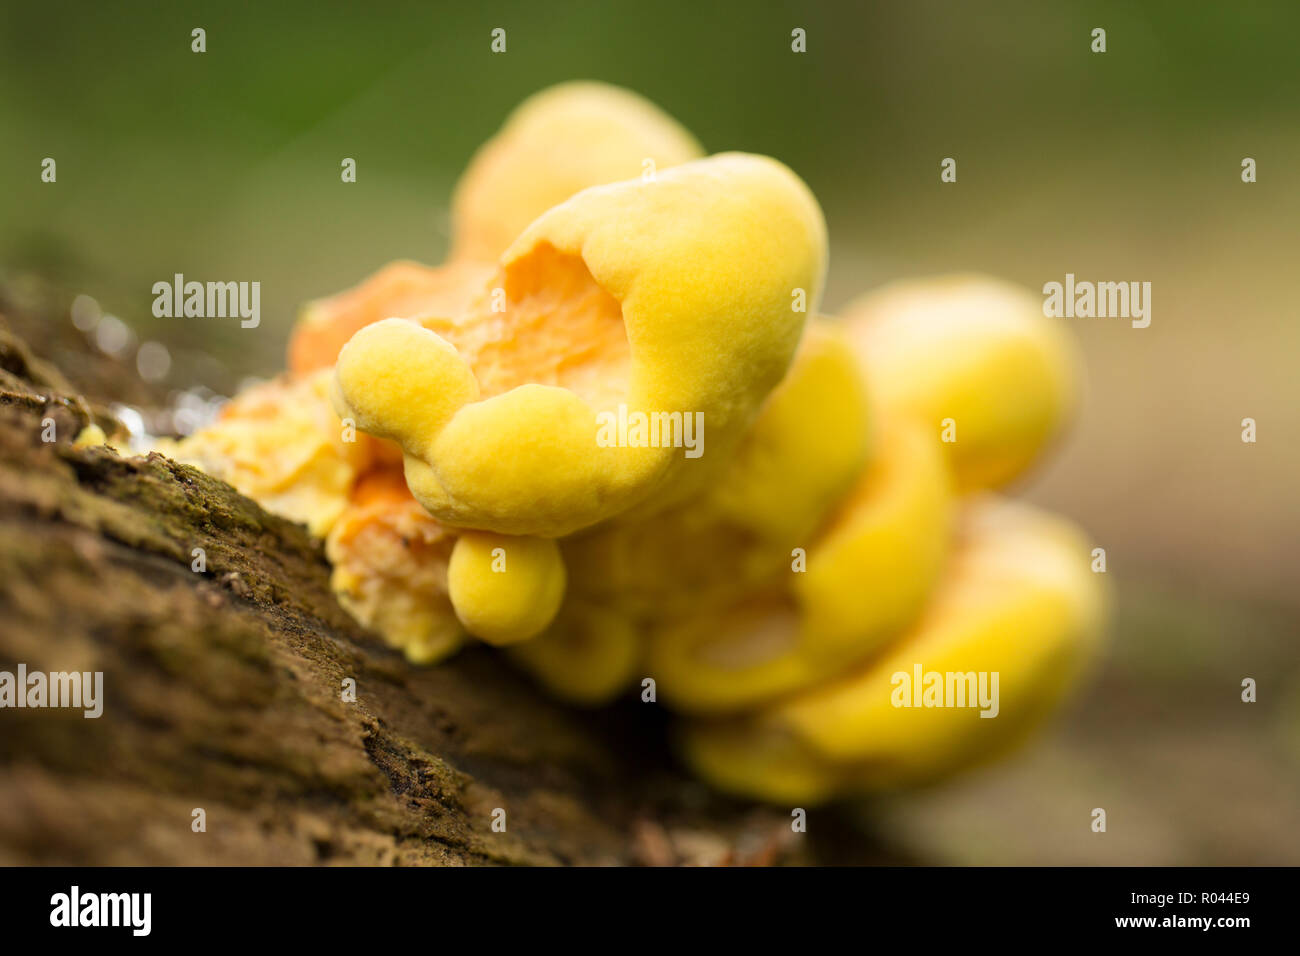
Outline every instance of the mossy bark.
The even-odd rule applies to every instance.
[[[111,430],[112,417],[32,356],[12,333],[0,330],[0,670],[103,671],[103,716],[87,720],[78,709],[0,709],[0,864],[579,864],[864,861],[882,856],[831,819],[803,835],[791,833],[789,809],[759,808],[718,798],[680,772],[667,752],[663,722],[651,706],[632,701],[594,717],[552,704],[487,649],[470,650],[438,668],[415,669],[351,619],[332,597],[321,547],[299,526],[272,515],[222,482],[157,455],[126,458],[105,447],[76,448],[71,441],[92,420]],[[44,442],[42,421],[53,419],[57,441]],[[195,833],[196,809],[202,809],[207,829]],[[344,695],[346,680],[355,681],[355,702]],[[204,570],[194,571],[196,549],[202,549]],[[492,826],[504,810],[504,833]]]

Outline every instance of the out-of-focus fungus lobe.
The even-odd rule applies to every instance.
[[[1058,705],[1095,653],[1106,594],[1098,577],[1090,572],[1086,539],[1068,523],[1032,509],[1003,502],[981,502],[967,510],[952,565],[921,619],[886,650],[858,670],[739,718],[690,724],[683,738],[688,759],[701,774],[725,790],[777,801],[815,802],[840,795],[920,784],[992,757],[1025,736]],[[911,686],[917,674],[939,674],[938,692],[927,675],[920,686]]]
[[[566,602],[553,625],[538,637],[511,647],[510,654],[517,664],[527,671],[551,694],[570,703],[586,706],[597,706],[610,702],[638,676],[638,666],[642,658],[640,636],[627,615],[572,599]]]
[[[629,179],[656,176],[660,171],[703,156],[700,146],[686,130],[645,98],[622,88],[591,82],[570,82],[551,87],[527,99],[510,116],[499,132],[479,149],[458,184],[452,202],[453,259],[492,261],[538,216],[586,188]]]
[[[950,480],[936,441],[909,422],[887,423],[878,455],[819,535],[806,547],[806,571],[786,570],[780,580],[720,611],[692,615],[654,628],[649,643],[649,670],[657,676],[663,699],[684,712],[725,713],[752,706],[828,678],[879,649],[918,615],[940,572],[948,546],[951,505]]]
[[[951,419],[952,440],[944,443],[960,491],[1000,487],[1026,469],[1070,418],[1075,405],[1077,384],[1076,357],[1073,343],[1059,322],[1043,315],[1041,300],[1019,286],[982,276],[964,275],[897,282],[857,300],[844,309],[845,325],[863,361],[865,375],[884,414],[911,416],[936,435],[942,434],[945,420]]]
[[[663,172],[653,181],[631,181],[586,190],[536,220],[502,256],[503,312],[487,301],[464,316],[427,321],[428,329],[388,320],[363,328],[342,350],[336,370],[339,404],[364,430],[404,446],[408,486],[432,514],[451,525],[506,533],[554,537],[570,533],[640,505],[664,506],[704,486],[733,453],[766,397],[788,368],[801,332],[803,314],[792,309],[792,289],[804,289],[815,307],[825,266],[825,225],[815,200],[797,176],[773,159],[726,153]],[[707,446],[701,458],[687,459],[680,444],[641,444],[624,436],[601,443],[598,412],[618,413],[702,415]]]
[[[750,529],[756,537],[775,546],[805,543],[852,487],[878,439],[866,389],[847,341],[834,324],[819,318],[808,324],[790,371],[768,399],[724,475],[707,494],[708,505],[731,523]]]

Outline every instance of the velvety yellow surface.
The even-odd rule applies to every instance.
[[[825,320],[809,323],[789,373],[769,397],[734,457],[712,486],[677,507],[655,514],[615,519],[591,532],[565,539],[564,548],[575,593],[610,605],[637,619],[671,618],[718,609],[756,589],[789,563],[792,548],[806,545],[857,479],[866,461],[874,435],[864,387],[854,356],[841,334]]]
[[[989,757],[1024,736],[1059,702],[1095,649],[1105,596],[1100,577],[1090,572],[1086,539],[1067,523],[1021,505],[981,502],[967,515],[953,565],[924,615],[883,654],[844,676],[736,720],[694,723],[685,733],[685,751],[696,770],[725,789],[767,799],[814,802],[844,793],[918,784]],[[912,675],[918,663],[926,671],[999,673],[998,714],[985,719],[975,707],[895,707],[896,673]]]
[[[408,453],[407,484],[434,516],[454,526],[553,537],[579,530],[642,503],[665,503],[703,485],[726,461],[791,361],[805,317],[793,307],[799,289],[815,308],[825,266],[825,229],[819,208],[803,182],[774,160],[728,153],[663,172],[653,181],[632,181],[586,190],[545,214],[526,230],[502,258],[507,298],[512,271],[532,271],[532,257],[579,257],[596,285],[619,303],[630,354],[625,381],[618,390],[630,412],[703,414],[705,447],[699,458],[687,458],[683,448],[597,444],[598,410],[569,388],[527,383],[479,400],[476,373],[444,336],[403,323],[383,321],[360,330],[340,354],[336,372],[341,414],[351,412],[370,433],[398,441]],[[513,334],[509,299],[497,335]]]
[[[879,456],[823,532],[808,544],[804,570],[796,570],[793,559],[776,582],[715,613],[702,612],[653,628],[648,647],[648,668],[658,679],[664,700],[692,714],[730,712],[759,704],[831,676],[876,650],[917,615],[936,580],[948,549],[951,496],[949,477],[936,442],[913,425],[901,423],[888,427]]]
[[[448,569],[449,596],[458,617],[468,630],[481,639],[495,645],[512,644],[535,636],[549,625],[559,608],[565,589],[565,569],[555,542],[548,539],[514,537],[479,531],[462,531],[453,548]]]
[[[954,440],[945,444],[959,488],[964,491],[1000,487],[1023,471],[1070,419],[1076,400],[1077,379],[1075,349],[1060,320],[1043,316],[1041,297],[1026,289],[984,276],[961,275],[934,279],[901,281],[856,300],[843,310],[845,326],[862,359],[864,372],[880,405],[887,412],[910,416],[939,436],[950,418]]]
[[[436,268],[402,260],[303,310],[290,345],[290,376],[238,396],[215,425],[169,448],[324,537],[340,602],[416,663],[436,663],[472,636],[508,648],[508,657],[559,699],[596,707],[652,679],[657,703],[684,714],[683,751],[704,778],[739,795],[804,803],[925,782],[991,756],[1026,735],[1065,695],[1096,651],[1103,596],[1084,535],[1047,515],[976,494],[1022,475],[1069,420],[1078,384],[1072,343],[1031,292],[985,276],[957,276],[897,283],[857,299],[839,320],[816,316],[828,249],[821,209],[799,177],[772,159],[735,152],[702,159],[692,137],[635,94],[597,84],[566,84],[527,100],[477,156],[455,192],[452,260]],[[894,674],[924,671],[999,673],[997,717],[969,708],[894,707]],[[678,444],[602,443],[603,413],[702,415],[698,458]]]

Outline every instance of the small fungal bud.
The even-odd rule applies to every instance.
[[[488,532],[466,531],[455,542],[448,567],[448,592],[456,615],[468,632],[491,644],[502,645],[518,643],[537,636],[551,623],[559,609],[565,587],[565,571],[558,547],[552,539],[509,537]]]
[[[107,437],[98,424],[91,423],[82,429],[74,440],[74,447],[83,448],[107,445],[108,441]]]

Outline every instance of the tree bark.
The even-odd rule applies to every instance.
[[[74,448],[72,440],[90,422],[114,426],[106,408],[80,396],[58,371],[36,360],[13,332],[0,330],[0,670],[104,672],[103,716],[93,720],[72,709],[0,709],[0,864],[617,864],[863,862],[892,859],[835,813],[822,812],[808,834],[792,833],[790,809],[757,807],[720,798],[675,768],[667,742],[667,721],[655,706],[632,700],[592,716],[549,701],[487,648],[472,649],[435,668],[415,668],[349,617],[331,595],[323,550],[301,527],[268,513],[228,485],[161,456],[123,457],[105,447]],[[42,441],[43,421],[55,422],[56,442]],[[346,680],[355,681],[355,702],[344,698]],[[201,548],[206,569],[191,569]]]

